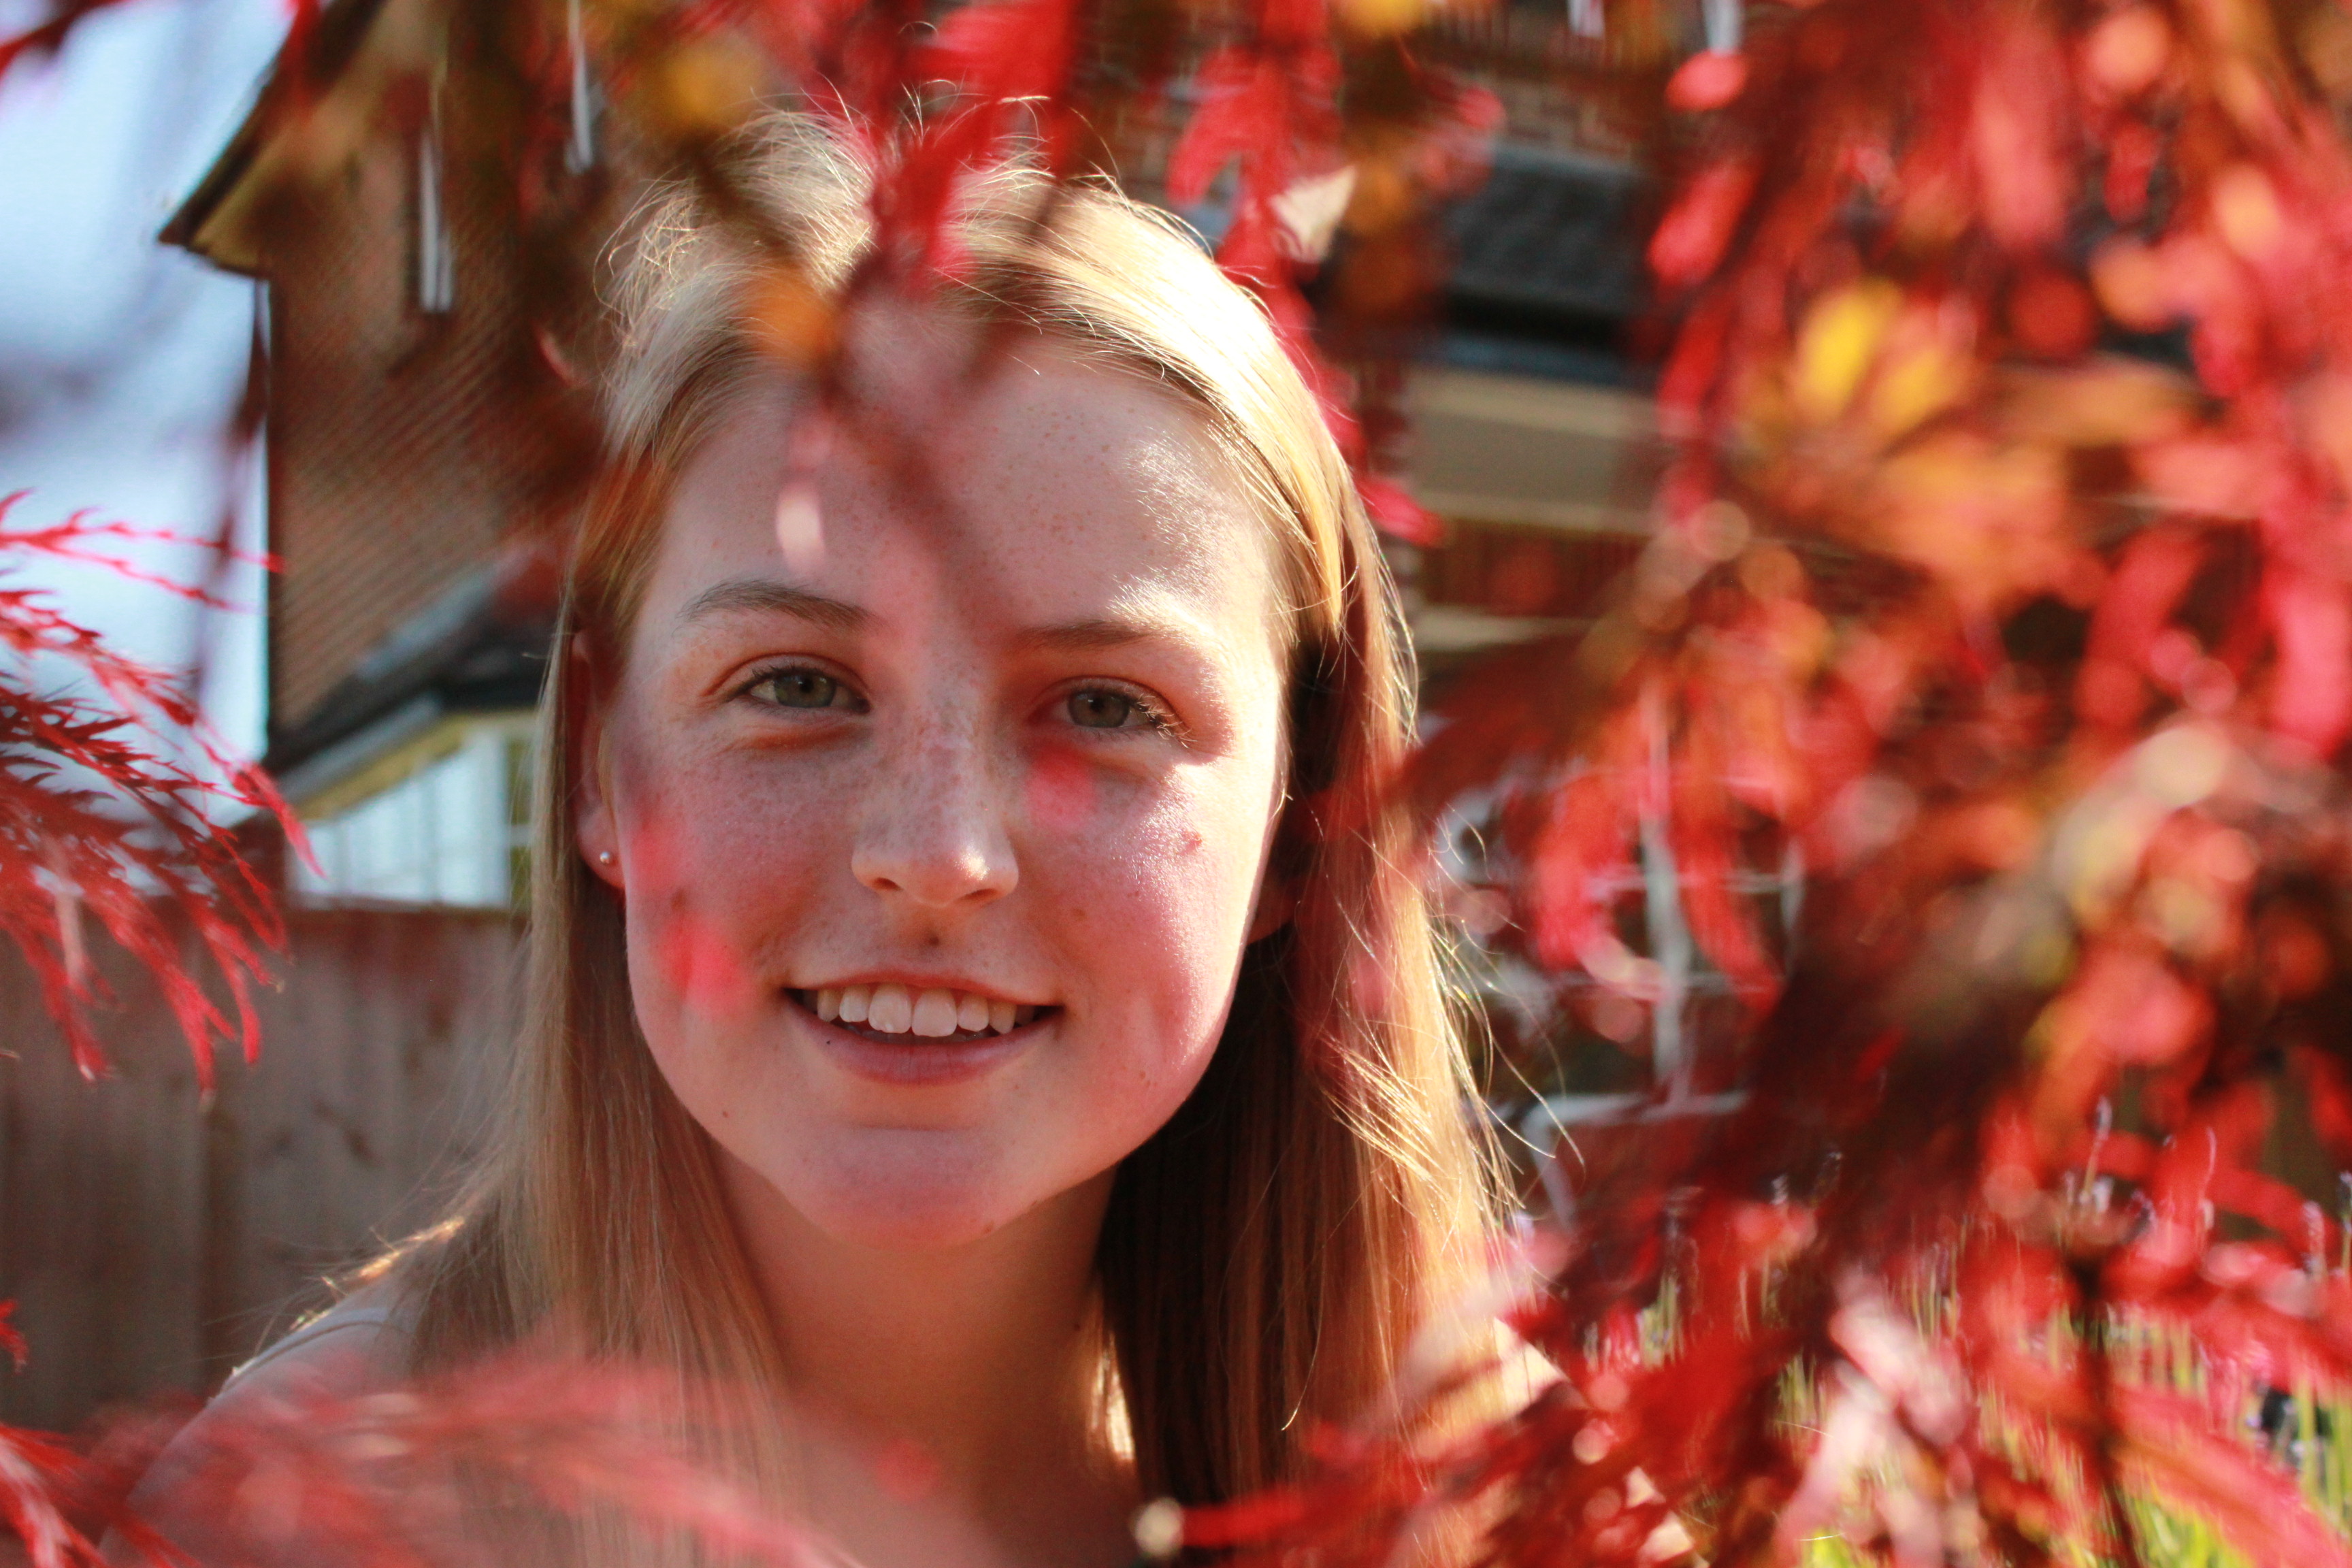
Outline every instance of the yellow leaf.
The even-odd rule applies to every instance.
[[[2176,309],[2164,264],[2154,251],[2133,240],[2115,239],[2101,246],[2091,259],[2091,281],[2100,303],[2119,324],[2143,331],[2158,330],[2168,324]]]
[[[1995,605],[2059,579],[2069,555],[2058,534],[2065,516],[2066,477],[2063,456],[2054,448],[2030,443],[1998,444],[1956,431],[1916,445],[1883,464],[1866,526],[1874,547],[1905,559],[1937,577],[1964,603],[1975,607]]]
[[[2004,379],[2003,429],[2020,437],[2076,447],[2135,445],[2180,434],[2196,408],[2197,389],[2179,373],[2140,362],[2107,357],[2081,367],[2060,370],[2011,370]]]
[[[1800,335],[1794,369],[1793,400],[1801,417],[1823,424],[1845,412],[1873,363],[1902,304],[1900,289],[1883,279],[1867,279],[1824,296],[1809,311]]]
[[[810,369],[826,358],[835,347],[837,322],[835,309],[797,268],[781,265],[771,268],[745,291],[745,327],[755,344],[801,371]]]
[[[1338,7],[1342,17],[1354,32],[1369,37],[1383,37],[1410,31],[1420,26],[1428,8],[1423,0],[1341,0]]]
[[[2239,163],[2222,171],[2215,179],[2211,198],[2214,224],[2225,245],[2249,261],[2260,261],[2275,247],[2284,230],[2284,220],[2270,179],[2251,163]]]
[[[1973,361],[1941,342],[1927,342],[1896,358],[1880,371],[1870,402],[1871,415],[1881,434],[1891,438],[1910,429],[1958,399],[1970,384]]]
[[[678,140],[691,142],[721,137],[748,121],[758,110],[765,75],[760,58],[745,44],[715,35],[686,40],[653,59],[643,87],[645,107],[657,129]]]

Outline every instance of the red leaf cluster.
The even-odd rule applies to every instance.
[[[709,1425],[674,1377],[579,1363],[534,1345],[452,1375],[355,1395],[328,1392],[337,1378],[323,1375],[307,1387],[244,1397],[208,1415],[199,1441],[174,1450],[170,1472],[150,1479],[165,1526],[204,1561],[283,1561],[314,1554],[392,1568],[499,1558],[531,1537],[501,1538],[488,1522],[499,1520],[529,1532],[530,1510],[552,1524],[601,1512],[653,1533],[682,1532],[719,1559],[794,1566],[812,1560],[808,1540],[696,1453],[697,1434]]]
[[[1659,535],[1591,633],[1460,681],[1413,783],[1431,813],[1475,788],[1500,792],[1496,874],[1517,909],[1501,941],[1633,1005],[1661,1005],[1636,906],[1661,867],[1701,956],[1748,1003],[1745,1024],[1717,1042],[1746,1091],[1735,1110],[1664,1121],[1550,1216],[1568,1260],[1534,1281],[1515,1325],[1565,1376],[1522,1416],[1433,1460],[1415,1427],[1372,1435],[1261,1528],[1274,1543],[1348,1542],[1355,1562],[1441,1502],[1499,1510],[1490,1560],[1512,1564],[1656,1562],[1654,1492],[1717,1563],[1790,1560],[1824,1531],[1893,1563],[2147,1561],[2147,1510],[2199,1517],[2253,1562],[2345,1562],[2344,1529],[2245,1425],[2352,1390],[2352,1315],[2324,1176],[2352,1163],[2346,1120],[2347,803],[2340,752],[2352,722],[2352,471],[2336,455],[2352,174],[2337,110],[2320,91],[2342,16],[2248,3],[2072,8],[1980,0],[1821,4],[1762,14],[1739,67],[1700,55],[1667,82],[1667,107],[1696,116],[1648,254],[1674,316],[1660,408],[1678,455],[1658,494]],[[1804,867],[1804,914],[1791,930],[1749,889],[1792,857]],[[2271,1172],[2283,1124],[2322,1150],[2301,1191]]]
[[[152,1563],[331,1560],[394,1568],[496,1560],[593,1513],[648,1532],[681,1534],[724,1561],[793,1565],[823,1560],[804,1536],[719,1473],[694,1447],[711,1424],[672,1378],[585,1364],[535,1346],[458,1374],[360,1394],[330,1393],[331,1375],[267,1394],[247,1394],[208,1413],[200,1436],[175,1447],[161,1469],[154,1461],[183,1426],[182,1414],[122,1416],[79,1443],[0,1426],[0,1510],[37,1568],[99,1568],[99,1540],[110,1531],[135,1561]]]
[[[215,742],[194,700],[173,677],[121,656],[58,607],[48,591],[0,582],[0,645],[14,660],[0,697],[0,930],[27,958],[81,1069],[95,1077],[106,1065],[86,1013],[97,984],[86,946],[93,923],[152,973],[194,1057],[200,1083],[209,1091],[215,1038],[235,1039],[250,1061],[257,1047],[247,989],[281,938],[275,907],[225,816],[252,811],[272,814],[299,835],[268,780]],[[133,580],[209,605],[206,593],[146,574],[114,554],[125,542],[161,536],[79,515],[47,528],[0,530],[0,564],[37,555],[105,565]],[[230,993],[227,1012],[207,993],[183,944],[188,938]],[[0,500],[0,524],[23,499],[21,494]]]
[[[1668,1003],[1643,907],[1671,905],[1738,1016],[1714,1045],[1738,1093],[1699,1111],[1670,1083],[1606,1170],[1558,1186],[1540,1235],[1499,1282],[1508,1323],[1559,1374],[1530,1404],[1464,1439],[1423,1423],[1461,1384],[1398,1391],[1402,1417],[1323,1437],[1323,1468],[1279,1493],[1192,1513],[1191,1544],[1372,1564],[1449,1510],[1473,1521],[1496,1565],[1788,1562],[1822,1533],[1895,1563],[2145,1562],[2157,1514],[2197,1517],[2254,1562],[2345,1563],[2345,1543],[2259,1423],[2352,1393],[2352,1300],[2341,1220],[2269,1147],[2292,1123],[2330,1172],[2352,1165],[2352,307],[2338,284],[2352,272],[2352,18],[2299,0],[1823,0],[1750,8],[1746,43],[1659,68],[1656,6],[1617,0],[1603,19],[1626,76],[1656,99],[1664,195],[1648,247],[1666,343],[1657,398],[1675,458],[1655,497],[1656,536],[1591,630],[1461,679],[1406,785],[1432,819],[1473,791],[1496,800],[1494,867],[1517,956],[1636,1011]],[[698,178],[715,183],[745,36],[786,76],[824,86],[876,161],[882,267],[953,268],[940,223],[967,173],[1024,136],[1056,174],[1087,165],[1098,128],[1166,104],[1187,70],[1196,105],[1169,160],[1170,195],[1226,213],[1219,256],[1267,304],[1392,531],[1426,539],[1428,523],[1381,473],[1378,336],[1428,297],[1430,205],[1475,174],[1496,102],[1429,68],[1390,6],[1263,0],[1184,18],[1078,0],[989,0],[920,42],[904,5],[690,5],[612,27],[615,68]],[[80,907],[162,968],[150,891],[184,901],[234,985],[267,922],[198,807],[204,784],[128,748],[115,711],[16,698],[0,826],[26,845],[0,914],[70,1010]],[[79,658],[114,701],[180,724],[186,710],[24,595],[0,601],[12,647]],[[198,1048],[220,1021],[191,983],[173,995]],[[81,768],[154,818],[131,826],[73,781]],[[1804,894],[1767,910],[1756,889],[1776,877]]]

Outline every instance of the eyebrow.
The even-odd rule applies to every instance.
[[[688,603],[677,618],[684,625],[712,615],[740,612],[788,615],[845,633],[865,630],[875,618],[866,609],[772,579],[745,577],[727,580],[703,591]],[[1083,651],[1125,647],[1150,640],[1183,640],[1181,623],[1152,616],[1114,615],[1084,618],[1024,630],[1013,641],[1024,650]]]
[[[688,603],[677,619],[686,624],[711,615],[742,611],[788,615],[843,632],[855,632],[866,626],[872,618],[868,610],[770,579],[747,577],[728,580],[703,591]]]
[[[1181,624],[1158,618],[1113,616],[1091,617],[1022,631],[1013,640],[1022,648],[1057,651],[1080,651],[1122,647],[1153,639],[1181,640]]]

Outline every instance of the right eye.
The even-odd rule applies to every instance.
[[[751,693],[779,707],[807,710],[861,707],[854,692],[840,680],[821,669],[806,667],[789,667],[764,672],[753,679],[746,689]]]

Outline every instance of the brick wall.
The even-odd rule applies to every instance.
[[[457,12],[439,92],[444,204],[455,256],[455,307],[440,314],[419,308],[415,278],[418,196],[417,139],[433,98],[420,80],[386,94],[348,167],[288,187],[265,219],[265,270],[271,282],[269,402],[271,542],[282,565],[272,584],[269,679],[272,735],[292,735],[327,707],[374,649],[523,537],[567,514],[593,437],[590,401],[542,356],[538,310],[586,293],[550,267],[587,268],[641,185],[642,153],[612,147],[619,119],[607,121],[604,168],[582,177],[561,174],[561,149],[542,143],[523,152],[520,130],[496,118],[515,96],[481,64],[512,49],[511,38],[476,47],[466,28],[519,25],[504,6]],[[1512,141],[1590,153],[1615,153],[1622,145],[1591,103],[1561,92],[1557,73],[1598,52],[1568,30],[1556,6],[1508,5],[1445,25],[1432,48],[1504,97]],[[1151,195],[1177,122],[1163,105],[1115,130],[1110,150],[1133,184]],[[560,322],[557,336],[588,349],[570,357],[583,377],[593,364],[598,322]]]
[[[270,542],[280,561],[271,603],[270,693],[273,734],[297,730],[383,641],[513,542],[559,516],[574,492],[592,426],[586,388],[569,384],[541,351],[536,301],[561,298],[551,287],[527,297],[533,257],[516,214],[523,175],[511,136],[480,107],[499,101],[465,68],[461,35],[440,96],[443,207],[454,261],[454,305],[445,312],[422,309],[417,295],[418,142],[428,100],[424,88],[390,95],[348,167],[322,179],[289,186],[267,218],[265,269],[270,282]],[[594,200],[598,181],[553,194],[557,206]],[[586,266],[595,247],[583,239],[578,265]]]

